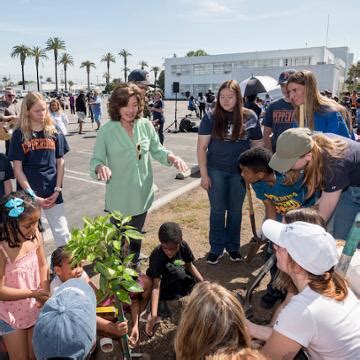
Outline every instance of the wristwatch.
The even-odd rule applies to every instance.
[[[60,192],[58,193],[62,192],[62,188],[57,186],[54,188],[54,192]]]

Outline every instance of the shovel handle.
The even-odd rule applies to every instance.
[[[246,184],[246,191],[248,202],[251,227],[253,235],[257,240],[258,238],[258,236],[256,230],[256,225],[254,211],[252,196],[250,186],[247,182]]]

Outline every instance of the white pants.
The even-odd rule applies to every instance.
[[[67,221],[65,215],[64,206],[62,202],[61,204],[57,204],[51,208],[47,209],[43,209],[43,216],[46,217],[48,223],[53,235],[55,241],[56,247],[66,245],[70,238],[70,233],[68,227]]]

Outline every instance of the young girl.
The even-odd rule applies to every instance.
[[[276,171],[286,174],[289,184],[297,180],[303,171],[304,185],[308,188],[308,198],[317,190],[322,190],[318,203],[318,211],[325,221],[329,220],[332,215],[334,220],[332,232],[335,238],[345,240],[349,232],[357,214],[360,210],[360,143],[336,135],[312,134],[310,130],[305,128],[287,129],[278,139],[276,152],[273,156],[269,164]]]
[[[233,352],[250,346],[250,339],[245,326],[245,316],[242,308],[239,302],[233,294],[223,287],[217,284],[204,281],[196,285],[190,295],[179,324],[175,340],[175,345],[176,359],[183,360],[204,359],[209,355],[222,351],[226,351]]]
[[[332,133],[354,139],[354,136],[352,132],[351,120],[350,115],[344,107],[333,100],[320,94],[315,76],[311,71],[303,70],[290,75],[287,82],[287,88],[291,102],[295,105],[295,118],[299,120],[299,109],[300,105],[304,105],[305,122],[304,126],[309,128],[317,132]]]
[[[59,101],[55,99],[52,99],[50,103],[49,108],[51,116],[56,124],[65,136],[66,135],[68,134],[66,126],[70,123],[67,116],[64,111],[63,111]]]
[[[40,208],[35,199],[23,191],[18,191],[4,197],[0,202],[0,215],[1,219],[0,230],[0,328],[10,359],[21,359],[34,358],[31,342],[33,327],[40,311],[40,305],[46,301],[49,294],[48,269],[43,247],[42,238],[38,230],[40,215]]]
[[[163,131],[165,119],[164,116],[164,103],[163,103],[161,91],[157,90],[154,94],[154,103],[152,107],[151,108],[153,119],[153,125],[157,127],[157,131],[159,136],[160,143],[163,144],[164,142],[164,136]]]
[[[41,94],[33,92],[28,94],[23,100],[18,128],[14,131],[10,147],[9,159],[13,161],[15,175],[19,188],[35,193],[36,199],[43,210],[53,234],[54,239],[57,247],[66,244],[70,237],[66,218],[65,217],[62,194],[62,188],[65,166],[63,156],[70,150],[63,134],[59,129],[55,127],[53,120],[47,110],[46,103]]]
[[[197,154],[201,177],[201,185],[208,193],[211,208],[210,215],[210,226],[209,239],[211,248],[207,258],[208,264],[217,264],[225,249],[228,252],[232,261],[240,261],[241,257],[239,252],[240,246],[240,233],[242,214],[242,206],[246,192],[238,168],[237,162],[239,155],[252,146],[262,145],[262,134],[259,120],[253,111],[243,108],[243,104],[239,84],[234,80],[229,80],[222,84],[219,90],[214,112],[206,113],[200,124],[197,148]]]

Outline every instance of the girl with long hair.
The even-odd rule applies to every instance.
[[[242,308],[239,302],[232,293],[220,285],[204,281],[196,285],[190,295],[184,310],[176,333],[175,344],[176,359],[181,360],[204,360],[206,356],[213,354],[217,352],[228,351],[233,352],[241,349],[250,347],[250,339],[247,333],[245,322],[245,316]]]
[[[289,98],[295,107],[295,117],[299,123],[300,115],[300,105],[304,106],[305,126],[316,132],[331,133],[354,139],[354,135],[352,131],[351,117],[346,108],[329,98],[320,94],[315,76],[311,71],[303,70],[290,75],[287,81],[287,89],[289,94]]]
[[[259,120],[254,112],[243,107],[243,102],[239,84],[234,79],[225,82],[220,86],[214,111],[206,113],[200,124],[197,146],[197,154],[201,177],[201,185],[208,193],[210,204],[210,230],[209,234],[210,250],[207,259],[208,264],[217,264],[225,249],[228,252],[232,261],[240,261],[241,257],[239,252],[240,246],[240,234],[242,214],[242,206],[245,195],[245,188],[237,166],[238,156],[252,146],[258,146],[262,144],[262,134]]]
[[[13,161],[14,171],[17,182],[18,189],[24,189],[33,195],[41,207],[48,221],[57,247],[66,244],[70,237],[63,204],[62,189],[65,167],[64,155],[70,150],[64,135],[55,125],[53,120],[50,115],[41,93],[31,92],[23,99],[18,127],[13,133],[10,146],[9,159]]]
[[[321,226],[300,221],[288,224],[284,224],[271,220],[266,220],[262,227],[263,234],[274,244],[278,268],[290,276],[298,292],[282,310],[279,315],[273,328],[264,326],[247,323],[251,337],[266,341],[262,351],[272,359],[293,359],[300,350],[304,349],[308,354],[310,359],[354,359],[360,357],[360,324],[358,320],[360,315],[360,302],[348,286],[346,281],[334,271],[338,258],[335,239]]]
[[[308,190],[308,198],[317,190],[321,190],[322,192],[317,204],[319,213],[327,222],[333,214],[333,228],[332,232],[335,238],[345,240],[351,228],[357,213],[360,212],[360,143],[336,135],[312,134],[310,130],[305,128],[287,129],[278,139],[276,152],[273,156],[269,164],[276,171],[287,174],[288,183],[293,183],[303,171],[304,183]]]
[[[68,134],[66,126],[70,123],[67,116],[63,110],[60,103],[58,99],[54,99],[50,101],[49,108],[50,114],[56,125],[57,125],[64,135]]]

